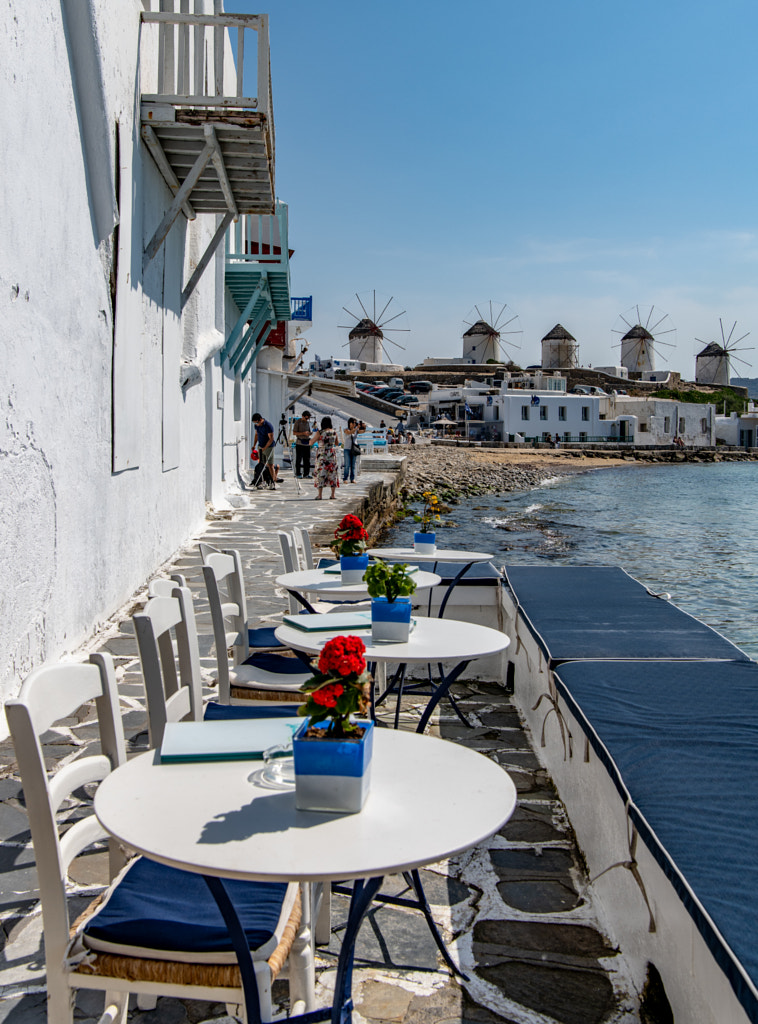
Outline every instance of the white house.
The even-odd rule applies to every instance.
[[[180,21],[164,27],[149,18],[167,6],[156,0],[66,0],[59,4],[9,0],[0,16],[0,59],[6,91],[0,115],[3,148],[0,157],[0,270],[3,331],[0,346],[0,496],[3,578],[0,590],[0,698],[14,693],[29,669],[73,650],[203,523],[207,502],[223,504],[238,487],[238,467],[244,464],[251,404],[242,367],[232,367],[227,339],[243,313],[224,282],[224,236],[235,215],[275,212],[272,111],[269,90],[267,18],[251,15],[243,37],[256,105],[245,127],[232,126],[250,153],[249,170],[239,176],[226,156],[226,132],[235,119],[209,92],[239,98],[233,54],[221,15],[198,28]],[[286,380],[279,373],[265,389],[268,412],[283,395]],[[214,0],[193,0],[193,14],[214,15]],[[179,101],[192,93],[192,116]]]
[[[715,420],[716,441],[729,445],[749,448],[758,447],[758,407],[752,400],[748,405],[747,410],[741,414],[734,412],[728,416],[716,415]]]

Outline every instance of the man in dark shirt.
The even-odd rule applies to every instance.
[[[270,421],[264,419],[260,413],[256,412],[252,418],[253,425],[256,432],[256,445],[258,452],[258,462],[255,469],[252,486],[262,488],[265,472],[265,481],[270,489],[276,489],[271,468],[273,460],[275,446],[273,426]]]
[[[295,439],[295,476],[310,478],[310,456],[311,452],[310,439],[311,434],[310,417],[310,412],[306,409],[295,422],[293,428]]]

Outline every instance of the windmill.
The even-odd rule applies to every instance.
[[[350,346],[350,358],[369,363],[391,362],[386,345],[391,344],[403,350],[403,346],[388,336],[395,333],[408,333],[406,311],[402,310],[392,295],[388,298],[373,290],[360,294],[356,293],[350,304],[342,307],[351,319],[350,323],[338,326],[349,331],[348,340],[342,347]]]
[[[706,346],[700,351],[696,351],[696,383],[708,385],[729,385],[731,377],[731,366],[733,361],[741,363],[748,368],[751,364],[733,354],[737,351],[753,351],[753,348],[738,348],[739,343],[749,336],[750,331],[736,338],[737,326],[736,320],[727,336],[721,317],[719,319],[721,342],[714,341],[706,342],[700,339],[695,339],[698,344]]]
[[[508,347],[519,348],[523,332],[521,328],[518,315],[506,304],[491,300],[474,306],[463,320],[463,361],[481,364],[489,362],[509,362],[513,359]]]
[[[615,345],[620,345],[621,353],[620,362],[630,372],[638,372],[643,373],[655,370],[655,355],[667,360],[661,349],[675,347],[676,328],[668,314],[653,306],[644,306],[637,304],[625,313],[620,314],[612,331],[621,339]]]

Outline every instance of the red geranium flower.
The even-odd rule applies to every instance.
[[[365,646],[362,640],[356,636],[340,636],[328,641],[321,653],[318,664],[319,671],[324,675],[335,674],[344,677],[354,673],[358,676],[365,671],[366,665],[364,656]]]
[[[314,702],[324,707],[335,707],[338,699],[344,691],[343,685],[339,683],[332,683],[314,692],[313,697]]]

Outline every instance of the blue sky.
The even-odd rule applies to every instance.
[[[518,0],[359,3],[271,0],[263,8],[250,0],[227,0],[227,9],[270,13],[278,197],[289,204],[293,294],[315,297],[310,354],[346,353],[343,306],[368,290],[395,297],[408,314],[407,350],[398,360],[412,365],[427,355],[461,355],[461,323],[476,303],[508,303],[524,330],[516,362],[539,363],[541,337],[559,321],[578,339],[582,364],[615,364],[618,316],[637,304],[667,312],[676,329],[676,346],[658,363],[694,377],[695,339],[717,340],[720,320],[752,335],[743,345],[758,344],[758,219],[756,204],[758,86],[753,63],[758,16],[756,0]],[[758,352],[745,352],[754,367],[744,373],[758,376]]]

